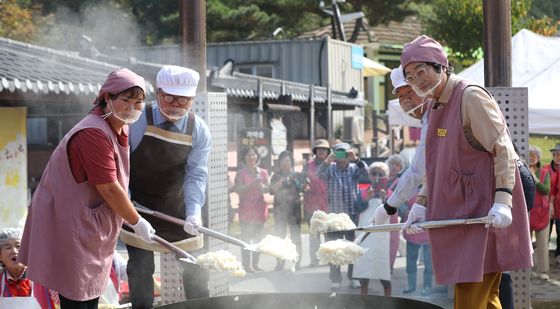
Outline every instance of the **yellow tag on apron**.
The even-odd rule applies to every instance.
[[[440,137],[445,137],[447,134],[447,129],[442,128],[438,128],[437,131],[437,135]]]

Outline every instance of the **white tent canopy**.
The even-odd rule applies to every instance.
[[[560,86],[560,37],[545,37],[534,33],[523,28],[512,39],[512,87],[528,87],[529,111],[529,133],[542,134],[560,135],[560,97],[554,93],[555,88]],[[463,71],[458,75],[482,85],[484,84],[484,61],[482,60]]]
[[[529,132],[535,134],[560,135],[560,96],[554,94],[556,87],[560,87],[560,37],[545,37],[534,33],[523,28],[512,39],[512,87],[527,87],[529,96]],[[389,104],[389,124],[394,125],[409,125],[410,118],[400,108],[397,100],[391,100]],[[481,60],[458,74],[460,76],[473,81],[478,84],[484,85],[484,61]]]

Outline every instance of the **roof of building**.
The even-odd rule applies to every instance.
[[[310,101],[311,89],[312,85],[258,76],[236,72],[224,73],[227,69],[214,70],[209,81],[209,85],[213,87],[223,89],[229,96],[241,98],[257,99],[259,94],[259,82],[262,86],[262,92],[264,100],[278,100],[281,95],[289,95],[294,102],[305,103]],[[342,107],[364,106],[364,100],[360,98],[355,98],[349,93],[345,93],[338,91],[331,91],[331,96],[332,104]],[[327,104],[328,92],[325,87],[317,86],[313,86],[313,101],[318,104]]]
[[[414,16],[407,16],[402,22],[392,21],[387,24],[382,24],[372,27],[367,24],[367,22],[364,22],[356,39],[353,43],[359,43],[363,44],[367,43],[376,42],[384,44],[396,44],[401,45],[412,40],[422,34],[422,26],[418,17]],[[307,32],[297,38],[302,39],[317,38],[327,35],[332,37],[332,29],[331,24],[318,29]],[[352,36],[357,20],[355,21],[347,22],[343,24],[346,38],[349,41]]]
[[[82,95],[97,94],[101,86],[110,72],[120,67],[107,63],[81,57],[75,52],[61,51],[26,43],[16,41],[0,37],[0,92],[7,90],[11,92],[18,91],[40,93],[60,93]],[[151,83],[147,82],[148,93],[153,93],[154,89]]]

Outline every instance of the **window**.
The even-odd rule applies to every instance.
[[[27,118],[27,144],[43,145],[47,144],[47,118]]]
[[[259,76],[271,78],[275,78],[274,69],[273,65],[269,64],[244,64],[240,65],[237,65],[237,71],[241,73]]]

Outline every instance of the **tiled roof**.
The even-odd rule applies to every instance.
[[[310,97],[310,85],[300,83],[261,77],[235,72],[232,75],[226,74],[221,74],[215,75],[209,80],[209,84],[214,87],[223,89],[229,96],[234,97],[254,99],[258,98],[258,86],[259,80],[262,80],[263,90],[263,99],[274,100],[278,99],[282,92],[290,96],[294,102],[308,102]],[[364,100],[350,97],[348,93],[344,93],[337,91],[331,91],[332,104],[348,106],[364,106]],[[314,86],[315,91],[314,102],[320,104],[327,104],[327,93],[325,87],[318,86]]]
[[[375,35],[375,42],[379,42],[385,44],[396,44],[403,45],[403,44],[411,41],[415,38],[419,36],[423,33],[421,23],[417,16],[408,16],[401,22],[392,21],[387,25],[378,25],[371,28]]]
[[[60,93],[82,95],[89,95],[97,93],[110,72],[120,67],[107,63],[101,62],[78,56],[76,52],[61,51],[20,42],[0,37],[0,92],[7,90],[11,92],[18,90],[24,92]],[[148,93],[153,93],[153,86],[147,82]]]
[[[371,27],[364,23],[365,27],[361,29],[357,39],[354,43],[363,43],[376,42],[384,44],[397,44],[401,45],[412,40],[422,34],[422,26],[420,20],[415,16],[407,16],[402,22],[392,21],[385,25],[383,24]],[[327,35],[332,37],[332,28],[330,24],[321,28],[304,33],[297,38],[301,39],[318,38]],[[343,25],[345,31],[346,39],[350,39],[355,26],[355,21],[348,22]],[[368,31],[370,35],[371,41],[368,38]]]

